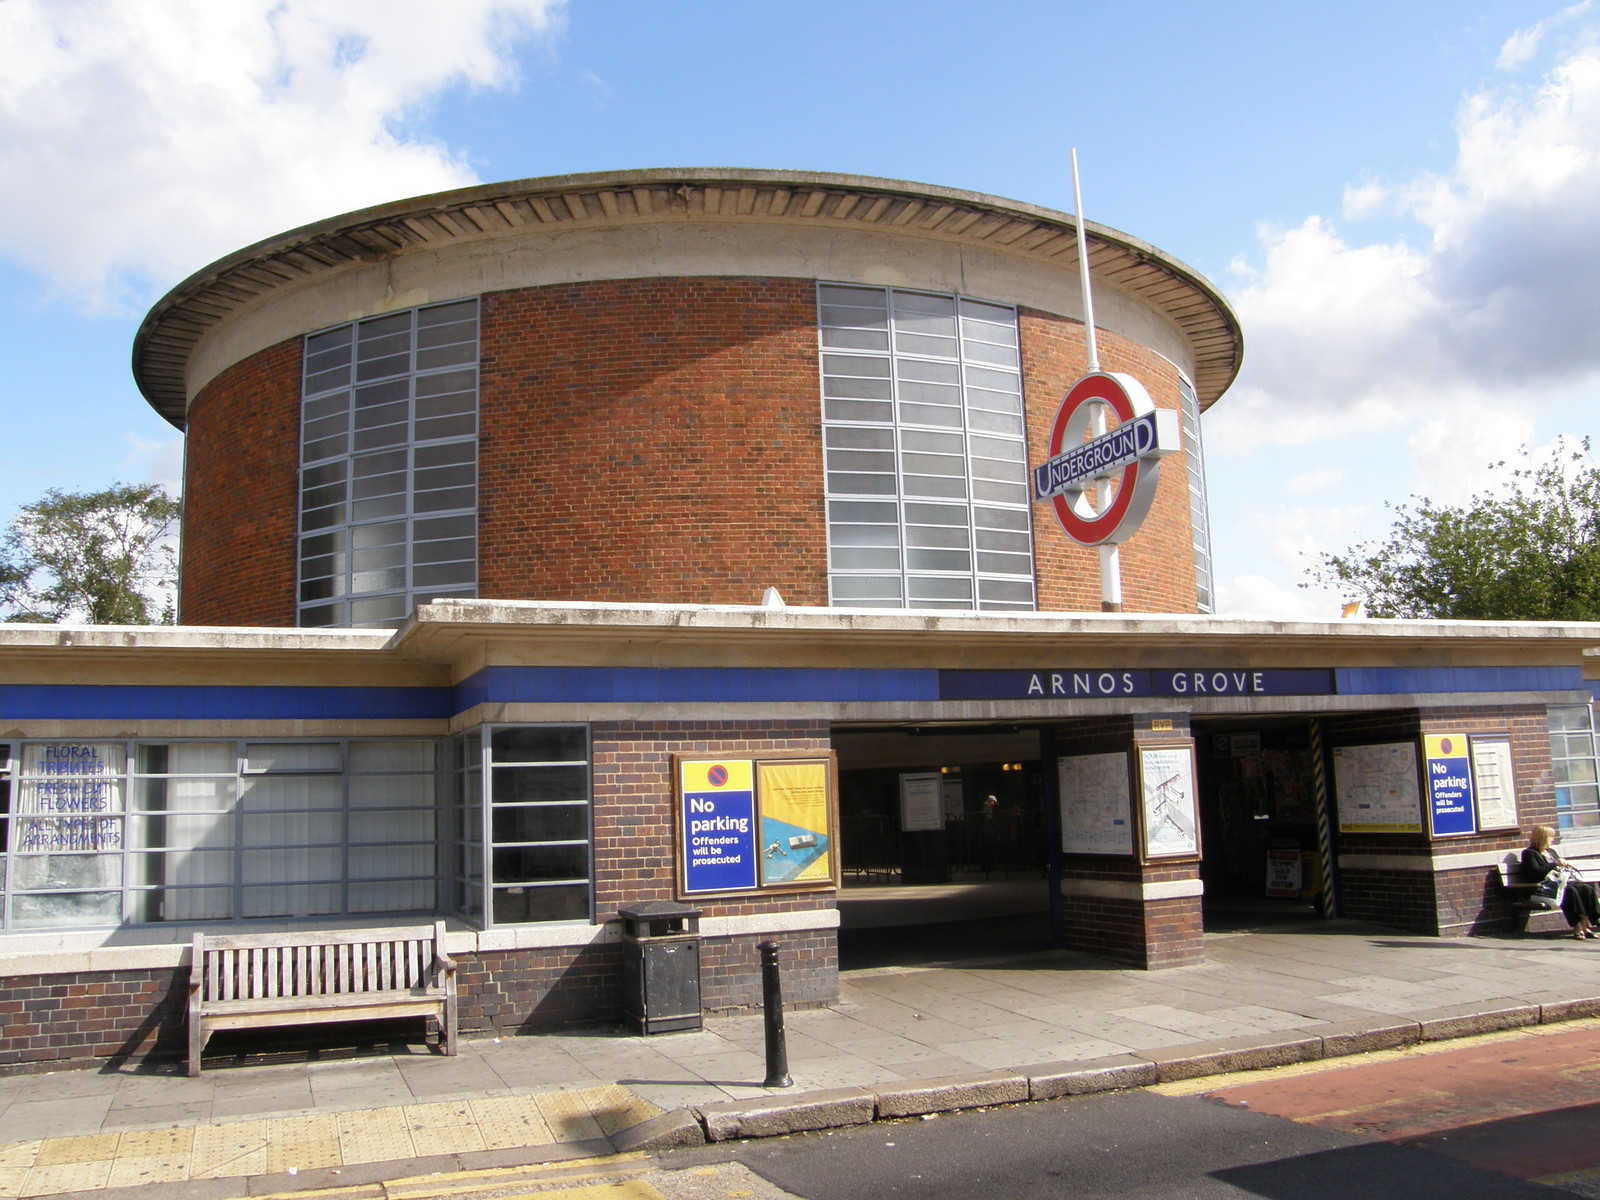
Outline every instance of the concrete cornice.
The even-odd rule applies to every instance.
[[[0,625],[0,665],[7,682],[127,686],[145,684],[324,686],[441,686],[449,683],[439,666],[416,657],[385,653],[396,637],[390,630],[321,630],[183,626],[179,627]]]
[[[494,664],[730,665],[740,660],[774,666],[875,666],[1005,669],[1172,665],[1204,667],[1578,665],[1584,647],[1600,645],[1600,623],[1546,624],[1504,622],[1339,620],[1319,622],[1181,615],[1020,613],[991,615],[811,608],[551,603],[468,600],[422,605],[397,636],[397,649],[445,664],[458,674]]]
[[[563,666],[962,669],[1397,667],[1593,667],[1590,648],[1600,648],[1600,624],[1382,620],[1296,621],[1185,615],[1024,613],[985,615],[947,612],[465,600],[422,605],[400,631],[243,628],[0,626],[0,665],[11,682],[154,683],[445,686],[488,666]]]
[[[133,372],[140,390],[156,410],[179,428],[184,424],[190,360],[201,340],[240,311],[272,293],[349,268],[530,231],[587,230],[678,222],[781,225],[863,230],[977,246],[1041,263],[1056,272],[1077,273],[1076,217],[995,196],[896,180],[811,172],[711,168],[642,170],[566,176],[490,184],[402,200],[320,221],[257,243],[205,267],[172,289],[149,313],[134,339]],[[1243,354],[1240,324],[1220,292],[1192,268],[1143,241],[1093,222],[1085,222],[1093,278],[1139,299],[1178,328],[1194,352],[1197,391],[1204,407],[1216,400],[1237,375]]]

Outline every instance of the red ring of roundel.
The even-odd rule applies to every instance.
[[[1076,543],[1087,546],[1099,545],[1111,537],[1126,514],[1134,495],[1141,463],[1136,461],[1123,469],[1116,495],[1110,506],[1094,520],[1086,521],[1076,515],[1063,495],[1052,497],[1052,504],[1058,520],[1068,537]],[[1099,400],[1108,404],[1122,422],[1132,421],[1135,416],[1132,403],[1124,388],[1111,376],[1104,374],[1090,374],[1081,379],[1069,390],[1057,414],[1049,443],[1048,454],[1051,459],[1061,453],[1066,428],[1078,408],[1089,400]]]

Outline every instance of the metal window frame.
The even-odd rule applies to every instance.
[[[889,503],[895,507],[899,565],[895,571],[840,568],[834,566],[834,550],[852,548],[835,544],[831,506],[826,514],[830,606],[869,607],[904,610],[912,606],[912,580],[965,580],[970,587],[971,601],[921,601],[915,607],[971,612],[1036,611],[1038,602],[1035,548],[1026,487],[1028,456],[1025,388],[1021,367],[1020,324],[1015,306],[961,294],[820,280],[816,282],[818,345],[817,365],[823,430],[846,427],[889,431],[894,455],[893,495],[834,492],[824,444],[823,481],[825,505],[839,500]],[[969,357],[963,305],[968,302],[1012,314],[1021,433],[1015,438],[972,427],[968,367],[1005,371],[1003,366]],[[888,360],[890,422],[830,419],[827,410],[825,357],[831,355]],[[937,504],[964,511],[970,566],[965,572],[911,567],[907,507],[911,503]],[[883,296],[888,346],[881,352],[824,345],[825,324],[823,314],[825,288],[844,288]],[[963,499],[907,495],[905,462],[906,450],[906,434],[923,432],[960,438]],[[938,363],[955,367],[959,427],[929,425],[902,421],[902,383],[902,364],[910,362]],[[952,357],[897,349],[896,335],[896,296],[927,296],[951,302],[955,331]],[[979,565],[980,534],[976,510],[981,507],[1013,510],[1024,514],[1028,569],[1024,575],[983,570]],[[973,436],[1016,442],[1022,451],[1024,500],[1019,504],[977,498],[974,491],[980,480],[974,473],[974,460],[995,461],[973,452]],[[839,599],[838,584],[845,579],[889,580],[898,579],[899,597],[897,604]],[[1014,603],[984,605],[982,595],[984,580],[1026,585],[1031,599],[1026,606]],[[987,345],[999,344],[975,337],[971,340]]]
[[[1595,802],[1578,809],[1571,806],[1560,807],[1559,793],[1563,785],[1554,782],[1557,827],[1562,830],[1573,829],[1595,830],[1600,824],[1600,747],[1596,732],[1594,703],[1582,705],[1552,705],[1547,707],[1547,732],[1550,742],[1552,766],[1559,762],[1588,761],[1594,769],[1595,782],[1589,785],[1594,790]],[[1583,729],[1553,729],[1549,720],[1549,714],[1557,711],[1582,712],[1586,723]],[[1568,753],[1564,744],[1562,754],[1556,754],[1556,736],[1567,737],[1574,733],[1583,733],[1589,740],[1588,754],[1573,755]],[[1577,812],[1593,815],[1595,820],[1587,825],[1578,825],[1570,819]]]
[[[476,595],[479,581],[478,530],[476,526],[482,482],[478,473],[480,429],[482,311],[477,297],[467,297],[365,318],[308,333],[302,343],[300,387],[301,435],[297,444],[299,456],[295,583],[296,622],[304,628],[307,612],[330,612],[336,619],[321,627],[354,627],[353,608],[359,601],[401,598],[401,616],[358,623],[367,627],[396,627],[421,599],[442,595]],[[469,369],[463,362],[424,368],[417,367],[420,314],[471,302],[476,331],[471,369],[475,375],[473,433],[418,440],[417,433],[417,380]],[[472,564],[466,580],[445,586],[419,587],[416,583],[416,523],[449,516],[470,516],[475,520],[473,557],[449,561]],[[419,511],[416,506],[417,449],[429,447],[471,444],[474,475],[472,506]],[[358,521],[353,516],[354,464],[364,454],[398,450],[406,454],[402,512]],[[396,380],[406,381],[404,440],[385,447],[355,448],[355,389]],[[403,525],[403,585],[356,592],[354,530],[385,525]],[[408,320],[406,370],[357,381],[361,327],[404,316]],[[307,460],[303,430],[305,406],[337,391],[350,392],[345,448],[341,454]],[[305,543],[309,537],[340,532],[344,539],[343,565],[337,595],[311,601],[303,600]],[[336,462],[345,463],[343,520],[312,530],[305,529],[306,472]],[[307,393],[311,340],[342,329],[350,329],[350,355],[344,384]]]
[[[581,722],[503,722],[481,725],[477,731],[480,749],[480,868],[481,924],[484,929],[558,925],[591,925],[595,917],[594,749],[592,724]],[[493,818],[496,805],[492,797],[495,768],[504,769],[548,767],[584,767],[586,822],[585,838],[499,843],[493,839]],[[498,846],[587,846],[588,876],[582,881],[576,879],[497,885],[493,877],[493,853]],[[585,915],[581,917],[532,922],[496,922],[494,914],[494,895],[498,887],[570,887],[581,881],[585,886]],[[581,730],[586,756],[580,760],[523,761],[496,763],[493,757],[493,733],[514,729],[548,729]],[[504,804],[499,807],[534,807],[536,802]],[[560,802],[575,807],[578,802]]]
[[[1205,472],[1201,418],[1197,391],[1188,376],[1180,370],[1178,376],[1183,428],[1183,447],[1186,461],[1193,547],[1197,589],[1197,609],[1203,613],[1215,612],[1215,573],[1210,531],[1208,486]]]
[[[211,737],[174,738],[83,738],[80,743],[121,746],[126,757],[119,778],[123,796],[121,811],[116,816],[123,830],[119,849],[99,852],[118,856],[121,878],[115,888],[95,889],[120,893],[119,920],[107,923],[16,926],[13,901],[17,895],[74,895],[85,888],[17,888],[15,864],[24,854],[18,850],[14,801],[6,802],[5,874],[0,887],[0,928],[9,933],[40,933],[136,926],[150,928],[223,927],[265,920],[297,920],[292,914],[243,915],[246,890],[269,887],[324,886],[333,881],[289,880],[245,884],[243,866],[248,850],[338,850],[340,863],[338,912],[307,915],[306,919],[340,919],[439,911],[443,881],[438,851],[444,739],[389,737],[311,738]],[[134,808],[135,789],[142,780],[232,779],[231,804],[227,809],[192,810],[196,815],[228,813],[233,823],[231,845],[208,851],[232,856],[231,878],[227,884],[144,884],[133,882],[133,861],[140,856],[202,849],[182,846],[134,847],[130,834],[136,820],[185,814]],[[353,878],[351,874],[351,779],[394,776],[431,781],[433,834],[425,839],[360,844],[363,849],[390,846],[435,848],[432,874]],[[249,846],[245,833],[245,785],[248,780],[293,776],[339,779],[338,808],[257,810],[256,815],[279,813],[337,813],[341,840],[281,846]],[[138,919],[142,896],[152,892],[209,890],[225,888],[230,892],[230,916],[151,921]],[[144,771],[137,769],[140,746],[222,745],[232,748],[233,770],[196,772]],[[246,770],[247,747],[258,744],[337,745],[340,757],[339,769]],[[425,771],[350,772],[351,744],[419,743],[433,744],[433,767]],[[416,882],[431,880],[434,901],[429,909],[352,910],[351,884]],[[9,741],[0,769],[10,798],[18,794],[22,779],[22,747],[63,743],[60,738],[20,738]],[[388,812],[384,806],[362,807],[359,812]]]

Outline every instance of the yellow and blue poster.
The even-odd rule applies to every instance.
[[[684,869],[683,890],[685,894],[751,889],[757,887],[757,851],[753,761],[746,759],[685,761],[681,765],[681,796],[680,831]]]
[[[1434,735],[1423,735],[1428,808],[1434,837],[1477,833],[1477,821],[1474,801],[1469,739],[1463,734]]]
[[[763,886],[830,882],[833,875],[827,762],[813,761],[766,761],[759,764],[761,827],[761,870]]]

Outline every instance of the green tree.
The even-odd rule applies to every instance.
[[[156,484],[116,484],[97,492],[47,491],[41,499],[23,507],[0,543],[0,612],[6,622],[55,623],[70,620],[100,625],[171,624],[176,621],[172,595],[176,580],[176,537],[181,504]]]
[[[1375,617],[1576,621],[1600,619],[1600,469],[1588,460],[1589,442],[1584,438],[1578,451],[1559,444],[1546,461],[1535,461],[1524,447],[1519,464],[1496,463],[1493,468],[1507,473],[1503,483],[1458,506],[1438,504],[1422,496],[1396,507],[1394,524],[1386,541],[1360,543],[1342,555],[1322,554],[1310,571],[1314,584],[1361,602]]]

